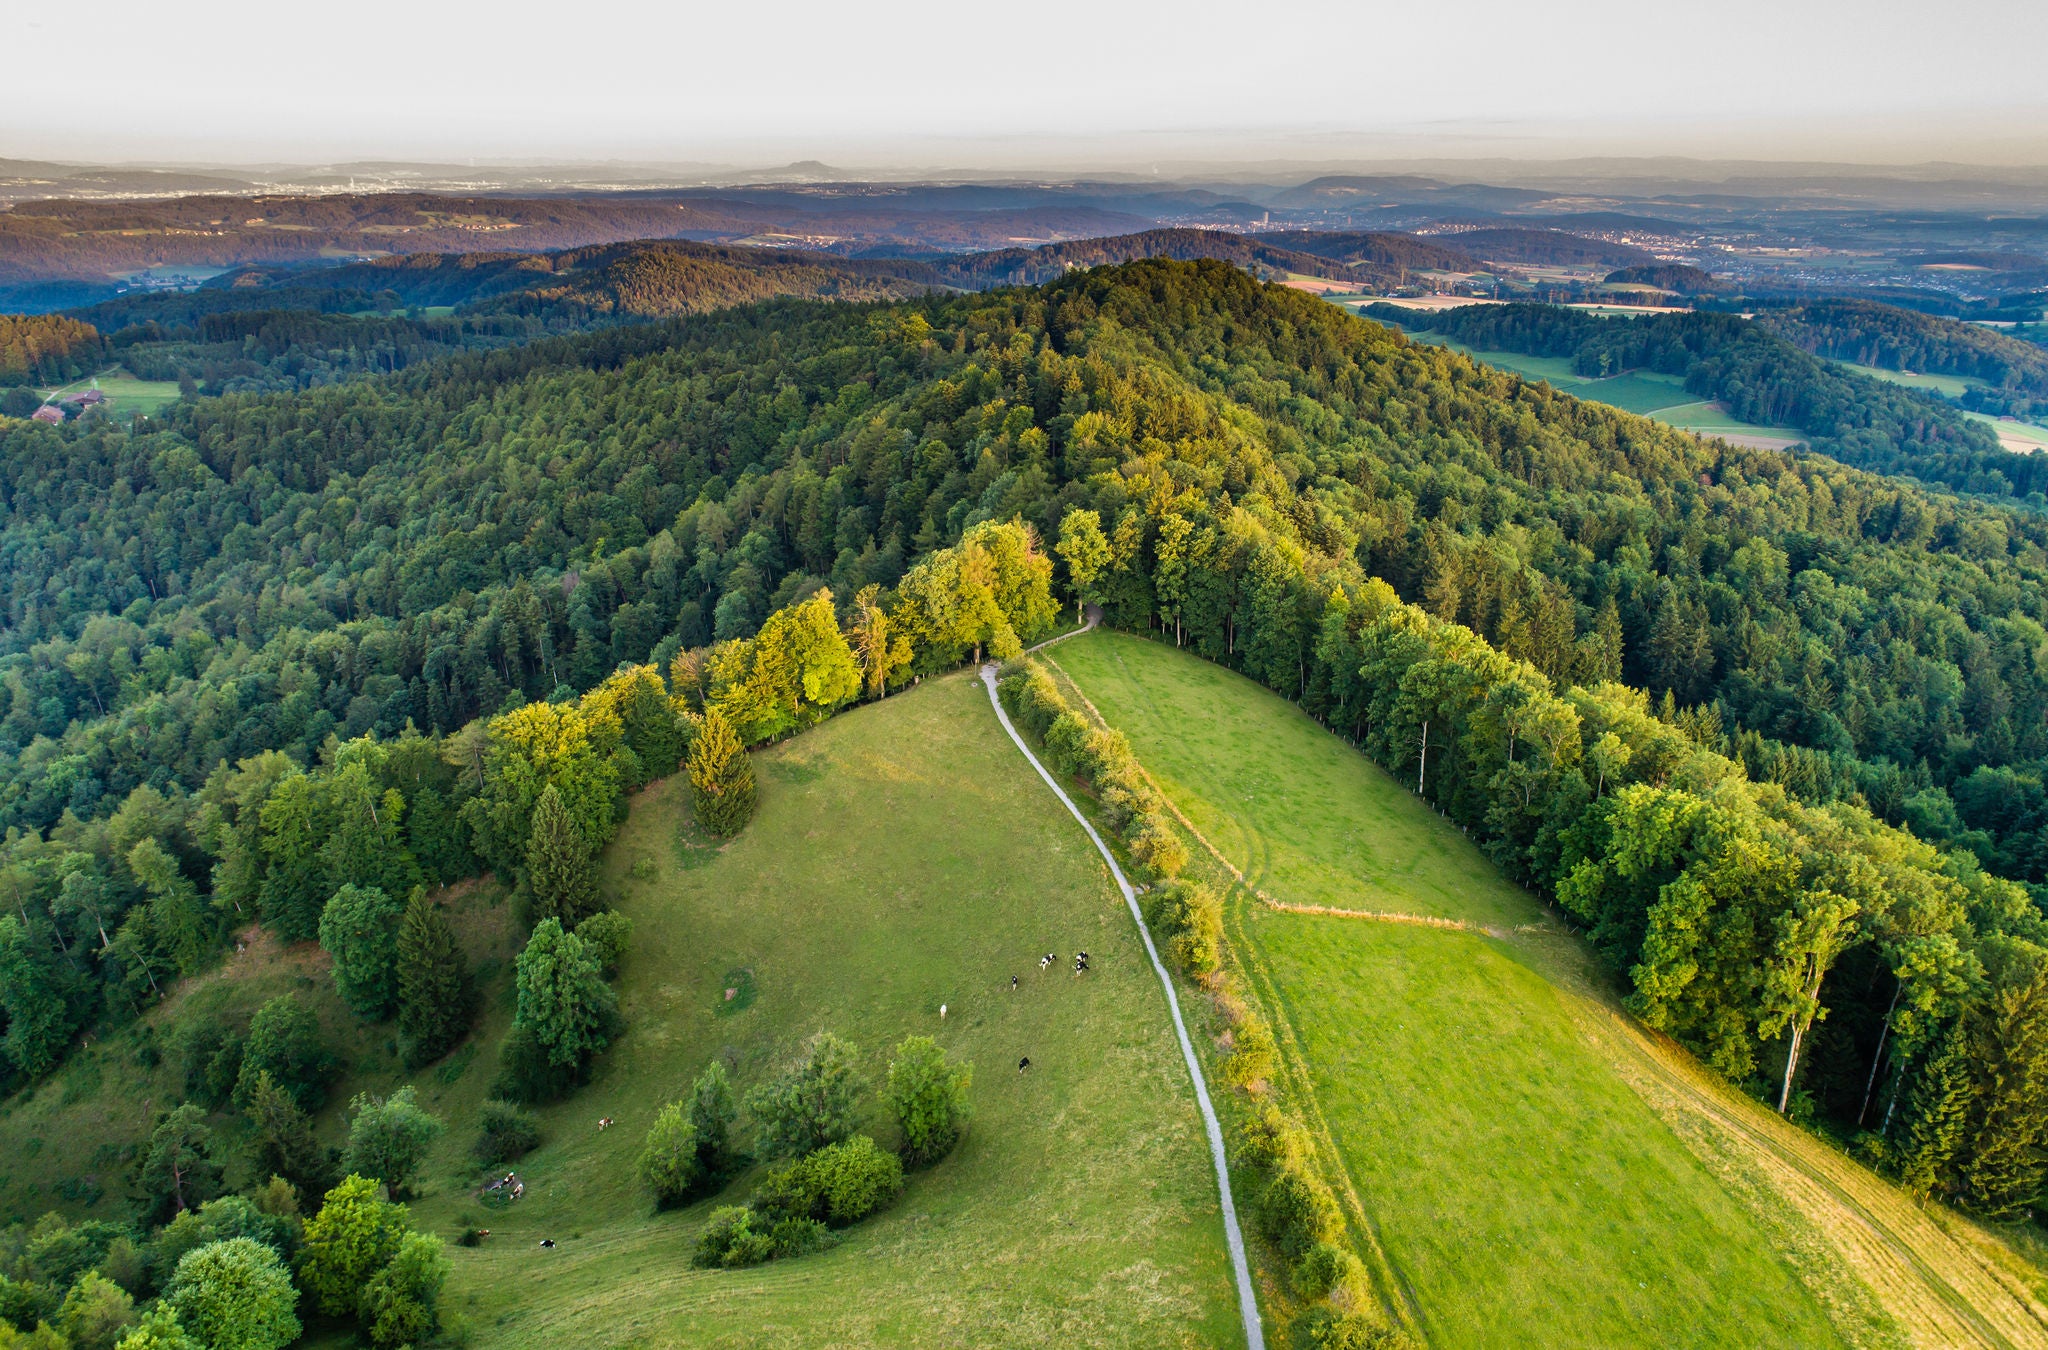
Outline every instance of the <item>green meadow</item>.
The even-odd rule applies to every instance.
[[[1123,903],[1086,838],[1002,734],[979,684],[964,675],[927,682],[756,755],[760,813],[738,838],[718,849],[690,834],[687,784],[678,778],[643,793],[606,857],[607,885],[636,928],[619,989],[629,1029],[585,1090],[542,1114],[549,1141],[519,1165],[528,1196],[515,1207],[485,1214],[464,1193],[477,1179],[451,1163],[445,1185],[415,1212],[439,1230],[481,1220],[494,1232],[480,1249],[459,1249],[447,1299],[475,1328],[475,1345],[1220,1346],[1241,1342],[1213,1172],[1163,999]],[[751,1178],[690,1209],[656,1215],[633,1173],[641,1138],[663,1102],[679,1097],[713,1056],[724,1056],[742,1090],[772,1075],[810,1033],[829,1028],[859,1045],[878,1084],[894,1043],[923,1032],[975,1067],[972,1126],[952,1156],[913,1178],[897,1203],[826,1253],[739,1271],[693,1270],[688,1252],[708,1208],[744,1198]],[[1078,980],[1064,963],[1041,975],[1038,956],[1087,948],[1093,969]],[[893,1129],[871,1097],[873,1132],[893,1145]]]
[[[1162,644],[1100,631],[1054,649],[1059,667],[1129,739],[1163,790],[1256,889],[1277,902],[1463,919],[1484,932],[1274,910],[1238,888],[1227,912],[1233,962],[1278,1030],[1297,1109],[1321,1134],[1359,1209],[1365,1243],[1378,1242],[1411,1324],[1434,1346],[1898,1345],[1896,1323],[1812,1227],[1683,1136],[1611,1035],[1588,1029],[1612,1016],[1612,993],[1559,923],[1409,791],[1285,701],[1236,675]]]

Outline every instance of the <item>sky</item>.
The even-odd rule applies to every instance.
[[[1274,146],[1394,155],[1427,143],[1493,153],[1567,148],[1911,161],[2048,162],[2048,2],[2032,0],[1779,0],[1394,3],[1040,0],[1028,6],[910,0],[854,5],[835,0],[703,4],[698,0],[461,0],[341,8],[247,0],[102,0],[77,8],[0,4],[7,73],[0,80],[0,156],[106,160],[299,163],[382,157],[451,160],[619,159],[717,162],[1101,159],[1274,153]]]

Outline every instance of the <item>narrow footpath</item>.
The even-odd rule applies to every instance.
[[[995,664],[983,665],[981,676],[998,719],[1014,744],[1083,828],[1103,858],[1124,897],[1164,991],[1183,1055],[1190,1073],[1199,1110],[1203,1118],[1218,1182],[1226,1240],[1233,1266],[1248,1350],[1265,1350],[1265,1342],[1230,1182],[1224,1141],[1201,1068],[1186,1029],[1171,976],[1163,964],[1144,919],[1133,888],[1098,832],[1028,747],[1007,716],[998,699]],[[1090,628],[1096,615],[1090,615]]]

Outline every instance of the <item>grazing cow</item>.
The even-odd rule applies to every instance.
[[[543,1249],[552,1249],[557,1245],[552,1238],[543,1238],[538,1245]]]
[[[612,1118],[608,1117],[602,1117],[598,1123],[598,1130],[602,1132],[612,1126],[614,1122]]]
[[[1031,1060],[1027,1057],[1020,1058],[1018,1069],[1021,1074],[1031,1066]]]
[[[1012,975],[1011,986],[1013,991],[1017,990],[1019,986],[1018,976]]]
[[[943,1021],[947,1014],[947,1005],[942,1004],[939,1010],[939,1015],[942,1021]]]

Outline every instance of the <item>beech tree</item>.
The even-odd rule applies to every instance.
[[[1110,545],[1102,530],[1100,514],[1092,509],[1076,507],[1069,510],[1061,521],[1059,542],[1055,548],[1067,565],[1069,586],[1076,598],[1076,622],[1080,621],[1084,603],[1096,599],[1094,584],[1113,560]]]
[[[445,1129],[444,1122],[418,1105],[414,1088],[409,1084],[382,1098],[368,1093],[359,1094],[349,1105],[353,1116],[342,1165],[347,1172],[380,1180],[395,1199],[406,1197],[429,1148]]]
[[[360,1016],[380,1020],[390,1014],[398,995],[397,965],[399,928],[405,910],[402,902],[377,888],[348,884],[336,891],[321,916],[320,943],[331,957],[334,982],[345,1003]]]
[[[904,1160],[918,1166],[928,1166],[944,1157],[955,1145],[968,1115],[967,1092],[972,1080],[972,1065],[951,1065],[944,1052],[931,1037],[913,1036],[899,1044],[889,1069],[886,1094],[904,1137]]]
[[[210,1350],[279,1350],[298,1338],[302,1327],[294,1311],[299,1297],[289,1274],[275,1250],[243,1236],[202,1246],[181,1259],[163,1298],[177,1315],[178,1323]]]

